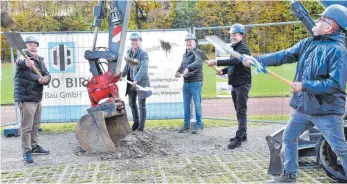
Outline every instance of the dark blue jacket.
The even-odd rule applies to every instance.
[[[17,66],[16,72],[14,80],[14,98],[16,102],[26,101],[35,102],[40,102],[42,99],[43,89],[43,85],[39,83],[38,78],[39,80],[39,76],[33,71],[33,69],[27,67],[25,63],[25,59],[23,57],[19,57],[16,62]],[[45,66],[44,61],[43,63],[44,58],[39,56],[35,58],[30,58],[33,60],[36,67],[44,77],[48,79],[48,83],[44,85],[49,84],[51,77]]]
[[[341,33],[335,33],[330,35],[310,37],[301,41],[288,49],[262,56],[256,57],[259,61],[268,66],[281,65],[285,63],[292,63],[298,61],[294,81],[303,83],[303,92],[293,93],[291,98],[290,105],[293,108],[301,112],[312,115],[318,115],[335,114],[340,116],[344,113],[346,98],[347,64],[347,52],[345,40],[345,34]]]
[[[188,71],[193,73],[192,74],[186,77],[184,77],[184,82],[196,82],[203,81],[203,76],[202,65],[203,67],[202,61],[203,63],[202,59],[191,50],[186,50],[186,51],[183,55],[182,61],[180,66],[177,71],[179,73],[183,73],[186,68],[188,68]],[[193,49],[198,52],[202,52],[197,48]]]

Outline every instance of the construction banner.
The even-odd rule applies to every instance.
[[[87,89],[84,85],[92,76],[88,62],[84,57],[84,52],[91,49],[93,38],[93,33],[89,32],[75,32],[71,33],[23,33],[21,37],[33,36],[38,37],[40,44],[39,51],[39,55],[45,58],[44,62],[52,77],[51,83],[44,88],[42,104],[43,113],[41,118],[42,122],[63,122],[76,121],[85,114],[87,113],[87,109],[91,107],[88,94]],[[181,90],[183,83],[183,78],[175,78],[176,71],[180,65],[185,48],[185,43],[184,39],[187,33],[185,30],[169,31],[162,30],[156,31],[151,31],[141,32],[142,40],[141,48],[147,52],[149,56],[149,64],[148,69],[151,86],[153,89],[153,95],[147,99],[147,119],[156,119],[183,118],[183,99]],[[127,110],[128,118],[132,118],[131,110],[128,105],[128,99],[125,95],[126,84],[123,82],[117,82],[120,92],[120,97],[125,101]],[[101,32],[98,36],[96,47],[108,47],[108,32]],[[129,37],[132,32],[127,32],[127,39],[124,52],[130,48],[130,42]],[[125,64],[123,60],[122,70]],[[107,70],[106,64],[104,69]]]

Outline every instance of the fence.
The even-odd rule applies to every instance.
[[[44,90],[42,103],[43,107],[43,111],[41,119],[44,122],[63,122],[78,121],[80,117],[87,113],[90,103],[87,90],[83,85],[84,81],[89,80],[92,76],[89,70],[89,63],[84,57],[85,50],[89,50],[93,40],[93,32],[64,32],[60,33],[21,33],[24,38],[30,35],[34,35],[40,39],[39,54],[45,58],[45,63],[52,77],[51,83]],[[150,60],[149,65],[149,75],[153,93],[152,97],[147,99],[147,113],[148,119],[160,119],[183,118],[181,86],[183,81],[174,77],[177,69],[180,65],[181,57],[175,57],[181,55],[185,48],[185,43],[184,38],[187,33],[187,29],[177,29],[173,30],[142,30],[141,32],[143,39],[142,47],[149,55]],[[11,84],[11,95],[6,96],[2,96],[2,98],[13,104],[13,77],[5,74],[2,80],[2,85]],[[102,50],[108,45],[108,32],[101,32],[98,36],[97,47]],[[2,106],[2,112],[6,112],[1,118],[6,121],[13,121],[15,116],[12,112],[14,108],[10,106]],[[119,92],[121,98],[127,103],[127,98],[124,97],[126,87],[125,82],[118,82]],[[10,64],[4,64],[2,68],[10,75]],[[128,33],[125,45],[126,51],[130,46],[129,35]],[[161,46],[164,43],[169,43],[170,48]],[[127,112],[132,112],[127,104]],[[132,114],[128,113],[128,117],[132,119]],[[107,62],[104,59],[100,62]],[[106,71],[107,66],[103,65]]]
[[[261,74],[262,75],[253,75],[252,82],[252,88],[250,92],[250,98],[248,102],[248,109],[249,121],[273,121],[280,122],[288,118],[290,109],[288,105],[290,90],[288,86],[269,76]],[[252,54],[259,54],[272,52],[287,48],[293,45],[301,39],[309,36],[304,27],[298,22],[290,22],[286,23],[256,24],[250,25],[246,25],[247,35],[246,40],[251,50]],[[226,78],[217,78],[213,70],[204,65],[204,79],[202,97],[203,117],[217,119],[236,119],[236,115],[230,93],[230,89],[226,84]],[[75,70],[82,70],[78,77],[68,73],[60,75],[59,83],[64,81],[70,85],[74,85],[79,89],[71,91],[65,83],[66,88],[60,90],[70,99],[65,101],[63,105],[70,105],[72,108],[65,108],[63,116],[70,116],[74,118],[65,118],[71,121],[76,121],[78,116],[86,113],[89,103],[87,96],[87,90],[79,82],[89,79],[91,76],[88,63],[81,55],[76,56],[76,63]],[[175,71],[171,68],[160,69],[160,67],[164,67],[168,64],[152,66],[157,67],[150,77],[152,80],[165,73],[171,80],[175,80],[170,89],[165,89],[174,93],[179,92],[178,96],[169,95],[162,98],[164,104],[170,104],[177,114],[173,116],[157,116],[151,119],[160,119],[183,118],[183,106],[180,92],[182,81],[177,81],[177,79],[171,78]],[[2,67],[1,91],[2,99],[1,104],[10,104],[10,106],[2,106],[2,122],[15,122],[13,102],[13,80],[11,67],[10,63],[3,60]],[[193,28],[201,48],[210,53],[214,52],[214,48],[203,39],[203,35],[208,35],[215,34],[223,38],[226,42],[230,42],[228,32],[230,27],[224,26],[217,27]],[[184,38],[181,36],[174,36],[170,42],[172,43],[176,40],[183,40],[177,42],[176,46],[180,48],[176,50],[168,56],[173,60],[180,62],[184,49]],[[296,64],[291,64],[282,67],[278,67],[272,70],[291,80],[293,78]],[[82,52],[90,47],[92,40],[82,36],[73,39],[77,45],[70,45],[71,48],[78,49]],[[169,106],[159,106],[155,108],[148,108],[148,117],[152,114],[169,114],[172,110],[165,108]],[[62,116],[62,111],[57,111],[58,107],[50,105],[50,109],[43,113],[43,119],[49,117]],[[45,89],[45,92],[49,91],[56,85],[58,85],[58,78],[53,75],[53,79],[50,86]],[[75,98],[69,98],[77,92],[84,97],[79,101]],[[167,52],[163,52],[156,57],[167,59],[168,57]],[[43,103],[48,105],[54,101],[47,96]],[[107,40],[106,35],[99,36],[98,40]],[[164,50],[159,47],[147,48],[153,50]],[[61,42],[65,42],[61,38],[55,38]],[[142,33],[160,30],[147,30]],[[72,39],[74,33],[68,33]],[[85,32],[82,34],[93,34],[90,32]],[[40,48],[41,51],[50,48]],[[54,71],[54,68],[50,68],[50,72]],[[171,31],[184,31],[182,30],[168,30]],[[37,34],[50,34],[48,33],[34,33]],[[125,87],[120,85],[122,91]],[[130,109],[127,113],[131,116]],[[80,104],[79,107],[73,104]],[[158,88],[163,87],[158,84]],[[54,34],[59,37],[60,34]],[[147,43],[144,39],[143,43]]]
[[[269,75],[263,74],[255,75],[253,70],[252,81],[252,87],[249,94],[248,107],[248,121],[255,121],[282,122],[288,119],[290,111],[289,103],[290,89],[287,85],[282,83]],[[300,40],[310,36],[308,32],[299,20],[294,22],[287,22],[260,24],[255,24],[245,25],[246,29],[246,37],[245,41],[248,45],[251,51],[252,55],[258,55],[278,51],[292,46]],[[204,78],[204,83],[205,89],[203,104],[203,117],[215,119],[236,119],[236,114],[230,93],[231,87],[227,85],[227,76],[221,77],[213,75],[214,71],[205,67],[205,76],[207,72],[209,77]],[[196,35],[201,49],[209,52],[214,51],[214,47],[205,40],[204,36],[213,34],[218,36],[228,43],[230,43],[230,36],[229,32],[230,26],[222,26],[218,27],[213,27],[193,28],[193,31]],[[296,64],[290,64],[270,69],[290,80],[294,78]]]

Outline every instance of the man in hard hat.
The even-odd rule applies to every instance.
[[[286,63],[298,62],[293,84],[291,87],[293,93],[291,98],[290,105],[293,108],[290,119],[283,134],[283,147],[282,149],[284,165],[284,172],[280,177],[275,179],[274,182],[295,182],[298,168],[298,137],[305,131],[314,126],[318,128],[335,153],[340,159],[344,171],[347,172],[347,144],[345,139],[343,121],[341,118],[345,110],[346,94],[347,66],[347,52],[345,40],[345,34],[347,27],[347,8],[340,5],[331,5],[322,13],[320,18],[312,29],[314,36],[303,40],[288,49],[258,57],[254,57],[263,65],[276,66]],[[251,59],[245,58],[243,62],[245,66],[249,66]],[[341,177],[347,178],[345,175]]]
[[[24,162],[31,163],[33,162],[32,154],[49,154],[49,151],[42,148],[38,143],[38,130],[40,126],[41,112],[41,103],[44,85],[48,85],[50,81],[51,77],[45,66],[44,62],[44,58],[38,55],[38,49],[39,43],[37,38],[32,36],[28,36],[25,40],[28,56],[30,57],[30,61],[26,61],[23,56],[19,57],[16,62],[16,72],[14,80],[14,97],[15,101],[18,105],[20,111],[21,117],[22,145]],[[33,71],[33,67],[35,67],[39,70],[43,77],[41,78]]]
[[[197,54],[198,49],[196,47],[196,39],[195,35],[190,33],[185,37],[186,45],[186,50],[183,55],[183,59],[181,64],[178,70],[177,69],[176,78],[183,74],[184,82],[182,92],[183,92],[184,110],[184,125],[180,128],[179,132],[182,133],[190,131],[190,116],[191,112],[190,110],[191,98],[194,101],[196,122],[191,133],[196,134],[203,128],[202,118],[201,99],[201,94],[203,77],[202,66],[202,62],[201,58]]]
[[[211,60],[207,63],[210,67],[215,65],[220,66],[228,66],[223,69],[217,72],[218,75],[223,75],[228,74],[228,84],[232,85],[232,89],[231,94],[238,121],[238,128],[236,132],[236,136],[230,139],[231,142],[228,146],[229,149],[233,149],[239,147],[243,141],[247,141],[247,107],[248,95],[251,88],[251,68],[243,65],[239,59],[230,57],[232,58],[228,58],[219,60]],[[232,47],[233,49],[241,54],[245,54],[250,55],[250,51],[247,45],[244,41],[246,34],[245,28],[242,24],[233,24],[230,30],[230,36]]]
[[[127,84],[126,95],[128,95],[129,105],[132,111],[134,125],[133,123],[132,127],[133,132],[137,130],[139,131],[144,131],[146,118],[146,99],[138,99],[138,106],[137,103],[137,96],[136,85],[139,85],[143,87],[149,87],[150,85],[148,73],[148,53],[141,49],[141,45],[142,39],[140,33],[132,33],[130,37],[131,43],[131,48],[127,52],[127,57],[139,60],[139,66],[130,66],[126,64],[123,70],[122,75],[123,79],[127,75],[127,80],[131,81],[132,85]]]

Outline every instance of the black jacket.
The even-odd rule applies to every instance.
[[[194,82],[203,81],[202,61],[198,55],[195,55],[193,51],[186,50],[186,51],[183,56],[182,62],[177,72],[182,73],[183,73],[186,68],[188,68],[188,71],[192,73],[187,76],[188,77],[184,77],[184,82]],[[197,48],[193,49],[198,51],[198,49]]]
[[[39,83],[38,78],[39,80],[39,77],[32,69],[27,67],[25,63],[25,59],[23,57],[19,57],[16,62],[17,66],[17,68],[14,80],[14,98],[16,102],[27,101],[36,102],[40,102],[42,99],[43,89],[43,85]],[[51,77],[45,66],[44,61],[43,63],[44,58],[39,56],[34,59],[35,58],[31,58],[35,63],[36,68],[39,70],[42,75],[43,76],[48,79],[48,83],[46,85],[50,82]]]
[[[251,82],[251,68],[245,67],[244,67],[242,63],[238,58],[234,58],[230,57],[229,59],[223,60],[217,60],[217,66],[230,66],[223,69],[222,68],[223,74],[228,74],[228,84],[234,86],[244,84],[250,84]],[[250,51],[247,45],[242,41],[231,47],[237,52],[241,54],[245,54],[250,55]]]

